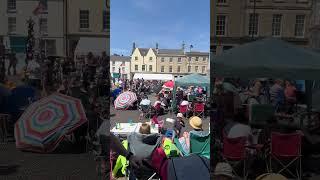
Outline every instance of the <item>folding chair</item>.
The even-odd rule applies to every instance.
[[[246,137],[230,138],[229,138],[224,135],[223,136],[223,143],[222,158],[231,165],[235,174],[235,175],[239,176],[235,169],[237,167],[243,162],[243,178],[245,179],[247,178],[246,163],[247,156],[246,153],[246,145],[247,139]]]
[[[203,117],[204,117],[204,112],[205,104],[203,103],[195,103],[194,106],[194,111],[193,109],[194,116]]]
[[[159,116],[160,115],[161,107],[161,103],[158,103],[154,108],[156,115]]]
[[[297,133],[288,134],[284,134],[272,132],[271,135],[271,142],[269,160],[270,167],[269,168],[272,172],[272,160],[273,160],[279,163],[283,168],[278,171],[279,174],[285,171],[287,172],[295,178],[301,179],[302,175],[301,160],[301,143],[302,139],[301,134]],[[295,175],[289,168],[295,163],[298,163],[295,169],[296,173]],[[286,160],[289,160],[289,162],[285,163]]]
[[[178,138],[174,138],[174,143],[179,150],[181,155],[184,156],[188,156],[192,154],[196,154],[203,157],[210,159],[210,133],[208,132],[206,132],[200,135],[198,134],[192,133],[192,130],[189,134],[190,148],[190,152],[186,152],[183,147]]]
[[[191,132],[189,133],[190,139],[190,153],[199,155],[200,156],[206,157],[206,158],[210,159],[210,133],[205,133],[201,135],[196,134]]]
[[[186,116],[187,118],[188,109],[188,105],[179,105],[179,112],[183,114],[185,118]]]

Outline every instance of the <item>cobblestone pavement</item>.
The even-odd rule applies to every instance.
[[[95,169],[96,165],[93,157],[87,153],[77,154],[41,154],[26,152],[22,152],[17,150],[14,143],[7,144],[0,144],[0,164],[16,164],[20,166],[17,171],[7,175],[0,175],[0,180],[4,179],[35,180],[41,180],[57,179],[65,180],[63,179],[78,180],[91,180],[98,179],[97,174]]]

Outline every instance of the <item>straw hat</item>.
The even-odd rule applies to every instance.
[[[142,123],[139,130],[139,133],[144,134],[151,134],[151,130],[150,125],[146,123]]]
[[[184,117],[182,113],[178,113],[177,116],[177,118],[183,118]]]
[[[189,119],[189,124],[190,124],[192,128],[199,130],[202,129],[202,122],[201,118],[197,117],[198,116],[194,116]]]
[[[223,162],[221,162],[217,164],[215,168],[214,175],[217,176],[221,175],[233,178],[234,176],[232,172],[232,166],[231,168],[230,164]]]

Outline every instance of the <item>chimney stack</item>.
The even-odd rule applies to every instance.
[[[183,40],[182,45],[182,51],[185,52],[185,42]]]
[[[137,43],[133,42],[132,53],[133,53],[136,48],[136,44]]]
[[[160,44],[156,43],[156,51],[158,54],[159,50],[159,45]]]

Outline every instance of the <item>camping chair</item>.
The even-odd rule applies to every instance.
[[[272,132],[271,135],[271,143],[269,159],[270,169],[272,172],[272,160],[273,160],[279,163],[283,168],[279,171],[278,172],[279,174],[284,171],[288,172],[291,175],[300,180],[302,175],[301,172],[302,172],[301,167],[301,134],[297,133],[288,134],[284,134]],[[296,170],[296,174],[293,173],[289,168],[294,163],[299,163],[297,164],[298,166],[294,169]],[[285,160],[289,160],[289,162],[285,164]]]
[[[235,175],[239,176],[235,169],[237,167],[243,162],[243,176],[245,180],[247,176],[246,165],[246,161],[247,157],[246,152],[246,145],[247,139],[246,137],[230,138],[228,138],[225,134],[223,137],[223,143],[222,158],[231,165],[235,174]]]
[[[195,98],[196,100],[196,95],[189,95],[188,97],[188,101],[192,102]]]
[[[10,116],[9,114],[0,114],[0,134],[1,140],[0,142],[5,143],[7,143],[8,133],[7,126],[8,128],[8,123]]]
[[[193,110],[194,116],[203,117],[204,117],[205,104],[203,103],[195,103],[194,105],[194,109]]]
[[[158,117],[161,113],[161,103],[159,103],[154,107],[155,113]]]
[[[210,159],[210,133],[206,133],[202,135],[200,135],[196,134],[191,131],[189,134],[190,148],[190,152],[186,152],[184,149],[182,144],[180,143],[178,138],[174,138],[174,142],[176,146],[179,150],[181,155],[184,156],[188,156],[192,154],[194,154]]]
[[[179,112],[183,114],[185,118],[186,116],[187,118],[188,109],[188,105],[179,105]]]
[[[190,153],[192,154],[196,154],[207,158],[210,159],[210,133],[204,134],[206,135],[201,136],[197,134],[190,132],[189,137],[190,135]]]

